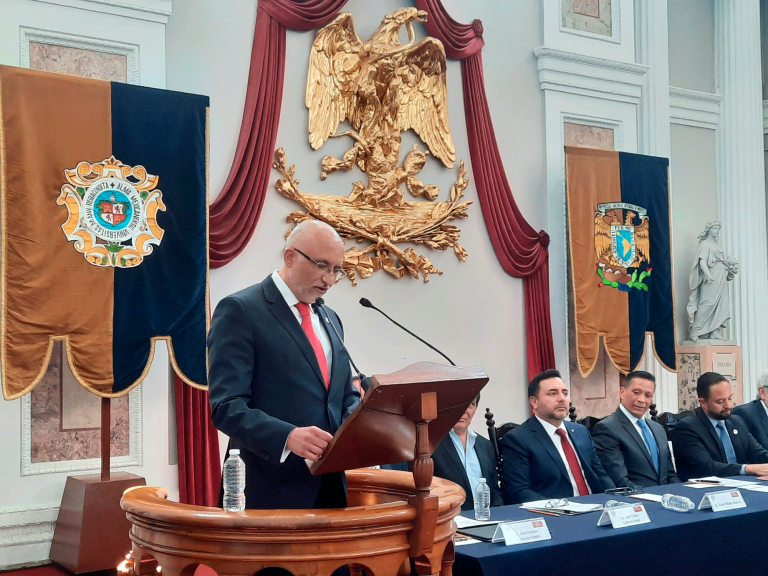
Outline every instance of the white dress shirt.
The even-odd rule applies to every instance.
[[[579,490],[571,469],[562,447],[561,437],[556,434],[556,430],[563,429],[566,433],[566,438],[573,449],[579,462],[579,466],[590,494],[592,494],[592,490],[587,481],[584,473],[583,466],[578,455],[568,435],[567,430],[563,422],[557,427],[537,416],[536,417],[539,421],[558,452],[562,460],[572,486],[573,492],[573,496],[579,496]]]
[[[644,437],[643,432],[638,423],[639,418],[634,415],[627,410],[622,404],[619,404],[619,407],[624,414],[630,421],[633,425],[643,442],[648,449],[649,454],[651,454],[650,447]],[[651,434],[650,430],[650,426],[646,423]]]

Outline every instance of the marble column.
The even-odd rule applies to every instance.
[[[760,0],[714,1],[715,39],[715,78],[718,91],[723,97],[717,134],[718,213],[723,225],[721,240],[726,253],[739,259],[740,271],[731,285],[731,312],[730,336],[742,347],[744,400],[754,396],[758,374],[768,368],[768,240],[766,236],[766,204],[763,147],[763,132],[760,20]]]
[[[645,76],[639,112],[639,151],[644,154],[669,158],[671,149],[669,84],[669,53],[667,0],[646,0],[635,3],[636,33],[636,56],[638,63],[648,66],[648,72]],[[677,374],[666,370],[658,361],[653,353],[651,336],[646,339],[646,352],[638,369],[647,371],[655,375],[657,380],[655,402],[660,413],[664,411],[674,412],[678,411]]]

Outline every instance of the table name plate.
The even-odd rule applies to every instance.
[[[613,528],[621,528],[648,523],[652,522],[643,504],[626,503],[626,505],[613,507],[605,509],[599,519],[597,525],[600,526],[611,524]]]
[[[499,523],[493,537],[492,542],[504,542],[506,546],[521,544],[552,539],[545,518],[538,517],[528,520]]]
[[[698,507],[699,510],[711,509],[715,512],[743,508],[748,507],[739,489],[728,489],[720,491],[707,493],[703,497]]]

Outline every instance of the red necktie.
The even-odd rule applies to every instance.
[[[315,353],[326,388],[329,388],[329,374],[325,352],[320,341],[313,328],[309,306],[307,303],[300,302],[295,305],[302,317],[301,326],[307,337]]]
[[[588,495],[589,491],[587,484],[581,470],[577,456],[570,443],[567,438],[566,432],[562,428],[556,429],[556,434],[560,437],[562,446],[565,456],[574,478],[580,495]]]

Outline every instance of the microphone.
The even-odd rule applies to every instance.
[[[381,310],[374,306],[368,298],[361,298],[359,302],[363,307],[374,309],[400,328],[445,358],[451,365],[456,366],[456,364],[447,356],[435,347],[394,320]]]
[[[350,362],[357,373],[361,386],[366,392],[370,384],[370,378],[366,377],[357,367],[344,343],[343,339],[333,323],[329,318],[326,311],[324,309],[324,300],[322,297],[318,297],[313,305],[314,309],[325,319],[327,324],[329,324],[336,335],[342,347],[347,354]]]

